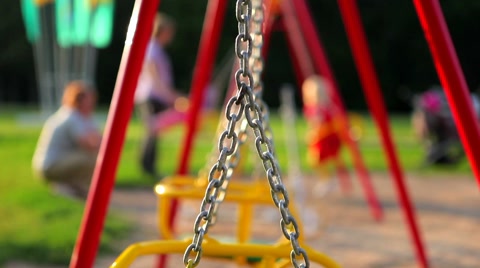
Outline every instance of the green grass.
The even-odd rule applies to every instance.
[[[402,167],[406,172],[427,175],[445,173],[454,174],[470,174],[471,170],[466,159],[455,165],[447,166],[423,166],[424,152],[423,147],[414,136],[411,127],[410,117],[406,115],[391,115],[390,120],[391,132],[398,158]],[[135,119],[129,126],[124,150],[122,156],[118,174],[117,185],[150,185],[147,179],[142,177],[137,164],[138,152],[142,135],[142,128]],[[360,115],[363,134],[359,144],[363,160],[371,172],[388,172],[388,162],[383,150],[381,138],[375,124],[371,118],[365,115]],[[209,116],[201,125],[198,139],[194,142],[195,147],[191,156],[190,173],[194,174],[207,166],[206,164],[213,151],[217,152],[218,142],[215,138],[218,116]],[[177,170],[183,136],[184,126],[177,126],[161,137],[159,166],[161,171],[166,174],[172,174]],[[284,126],[280,117],[275,112],[271,118],[271,123],[274,134],[276,148],[280,165],[283,171],[287,171],[288,163],[288,156],[285,145]],[[306,173],[314,172],[307,164],[305,143],[306,123],[302,118],[297,118],[296,125],[301,168]],[[350,157],[350,151],[344,148],[342,152],[347,164],[352,168],[352,161]],[[251,159],[246,167],[247,171],[252,169]]]
[[[47,187],[33,177],[30,162],[39,132],[41,127],[17,125],[15,112],[0,110],[0,117],[0,267],[8,260],[22,260],[36,263],[55,264],[67,266],[73,249],[83,211],[83,202],[73,200],[52,194]],[[110,215],[107,220],[101,244],[101,252],[111,252],[111,246],[119,238],[125,237],[132,225],[120,216]]]
[[[34,179],[30,167],[31,159],[41,126],[37,124],[27,125],[18,122],[18,114],[23,111],[17,107],[0,110],[0,266],[8,260],[17,259],[27,260],[38,263],[67,264],[75,241],[83,210],[83,203],[54,195],[40,182]],[[447,168],[422,167],[423,151],[411,133],[410,122],[408,116],[392,116],[390,123],[400,162],[406,171],[424,174],[437,174],[447,172],[453,176],[457,174],[469,174],[470,170],[466,160],[455,166]],[[117,187],[153,186],[153,182],[141,174],[137,164],[138,150],[142,135],[142,128],[138,121],[133,119],[129,126],[117,176]],[[387,166],[380,140],[373,122],[367,117],[363,117],[364,134],[359,144],[365,161],[371,172],[386,172]],[[216,116],[203,121],[191,158],[190,172],[194,174],[205,167],[211,153],[218,145],[214,139],[216,128]],[[172,174],[177,170],[184,128],[179,126],[171,129],[161,137],[159,167],[164,174]],[[128,233],[129,223],[117,215],[110,215],[107,220],[105,231],[102,238],[102,252],[108,251],[115,243],[116,239]],[[278,116],[272,115],[272,124],[277,152],[282,170],[286,172],[288,156],[286,152],[282,121]],[[296,128],[299,141],[302,170],[311,172],[306,161],[304,141],[306,126],[305,121],[298,119]],[[348,152],[343,150],[348,162]]]

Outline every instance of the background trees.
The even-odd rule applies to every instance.
[[[409,111],[408,94],[422,91],[431,85],[439,83],[412,1],[359,0],[363,20],[387,105],[391,111]],[[0,17],[3,21],[0,25],[0,34],[3,42],[0,42],[0,102],[13,102],[32,103],[36,101],[36,87],[33,67],[32,50],[26,39],[18,1],[6,1],[0,10]],[[331,62],[340,85],[345,102],[350,109],[360,110],[365,109],[365,103],[335,0],[310,0],[309,2]],[[178,89],[188,92],[207,0],[194,1],[162,0],[161,9],[178,20],[178,31],[176,40],[169,50],[173,61]],[[476,90],[480,84],[479,70],[480,54],[477,50],[480,34],[480,24],[476,15],[480,13],[480,1],[465,1],[445,0],[441,2],[461,64],[471,90]],[[116,1],[114,33],[111,46],[99,51],[97,73],[97,83],[102,103],[108,104],[112,93],[124,43],[127,26],[133,5],[133,1]],[[272,106],[278,105],[277,89],[284,83],[295,83],[284,37],[281,32],[273,33],[265,78],[266,91],[265,97]],[[223,57],[232,46],[237,29],[234,14],[234,4],[229,6],[219,51],[219,58]]]

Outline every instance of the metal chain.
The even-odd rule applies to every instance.
[[[263,81],[261,77],[263,71],[264,63],[262,55],[263,41],[264,37],[263,34],[264,20],[265,16],[264,8],[262,0],[252,0],[253,13],[252,22],[253,50],[252,48],[251,68],[253,73],[254,81],[253,93],[255,94],[255,99],[256,103],[260,106],[262,113],[262,119],[264,123],[265,132],[268,137],[272,140],[272,148],[274,152],[273,134],[270,123],[269,112],[268,105],[264,101],[262,97],[263,89]]]
[[[248,123],[244,117],[239,125],[238,130],[236,130],[238,139],[237,140],[237,147],[232,155],[228,156],[225,164],[227,168],[227,174],[225,179],[223,183],[219,189],[219,193],[215,202],[218,203],[214,207],[212,213],[213,214],[210,222],[210,226],[216,224],[218,211],[222,202],[223,202],[227,193],[228,186],[231,179],[234,171],[240,162],[241,154],[240,155],[241,150],[240,149],[247,140],[248,136],[247,132],[248,128]]]
[[[202,254],[202,243],[204,238],[213,222],[214,212],[218,211],[219,200],[223,200],[228,184],[228,180],[234,172],[231,163],[235,163],[239,144],[239,137],[236,131],[237,122],[241,119],[243,112],[248,124],[253,130],[255,137],[255,143],[258,154],[263,164],[271,190],[272,199],[280,211],[281,217],[280,223],[282,232],[292,245],[291,260],[294,267],[309,267],[308,257],[304,249],[300,247],[298,241],[299,235],[298,224],[288,208],[289,202],[288,193],[281,179],[280,170],[274,152],[270,129],[266,129],[265,125],[268,121],[268,106],[260,100],[263,87],[261,83],[261,74],[263,67],[263,61],[261,57],[262,35],[263,9],[262,0],[241,0],[237,0],[236,13],[239,31],[235,44],[236,55],[239,59],[240,67],[235,76],[238,90],[237,95],[231,98],[226,107],[226,116],[228,124],[225,130],[220,136],[218,147],[220,153],[217,161],[212,167],[208,176],[208,185],[197,217],[194,226],[194,235],[191,243],[185,251],[183,260],[186,267],[195,267],[199,264]],[[261,10],[255,13],[254,23],[250,24],[252,17],[252,7]],[[258,42],[258,49],[254,50],[255,38]],[[254,30],[254,34],[249,33],[251,26]],[[260,22],[260,26],[256,25],[255,22]],[[249,59],[253,54],[255,59]],[[234,161],[228,164],[232,159],[233,155]]]
[[[237,165],[236,156],[238,149],[239,137],[235,130],[237,122],[241,119],[245,106],[244,102],[238,102],[237,95],[231,98],[226,107],[226,115],[228,122],[227,126],[220,136],[218,145],[219,155],[217,162],[213,164],[208,175],[208,183],[204,198],[200,207],[200,212],[195,220],[194,229],[194,234],[192,242],[187,248],[184,257],[184,264],[188,267],[196,267],[200,260],[202,252],[201,246],[205,235],[207,234],[209,228],[214,222],[214,215],[218,211],[218,207],[223,199],[225,194],[226,183],[232,175],[234,167]],[[194,252],[195,258],[189,258]],[[232,162],[232,157],[234,158]]]
[[[186,267],[195,267],[199,264],[202,254],[202,243],[204,238],[213,222],[214,211],[216,212],[220,203],[216,200],[223,200],[225,192],[222,193],[222,188],[226,190],[224,183],[233,173],[233,169],[229,169],[227,165],[227,158],[233,155],[234,163],[238,160],[236,152],[238,151],[238,135],[235,131],[237,122],[241,119],[245,110],[245,100],[243,100],[243,94],[239,93],[230,99],[226,106],[226,116],[228,124],[225,130],[220,136],[218,147],[219,151],[219,157],[210,170],[208,177],[208,184],[204,198],[201,204],[200,211],[195,221],[194,228],[194,235],[191,243],[185,251],[183,260]],[[236,8],[236,16],[238,21],[239,33],[235,42],[235,48],[237,56],[241,59],[240,63],[240,67],[235,76],[237,82],[237,86],[252,87],[253,79],[249,66],[249,59],[252,52],[252,39],[250,35],[249,24],[252,12],[251,2],[238,0]]]
[[[263,66],[263,60],[261,56],[261,49],[263,42],[262,28],[263,16],[263,8],[261,0],[252,0],[253,7],[257,10],[262,10],[254,16],[254,20],[261,20],[259,27],[252,27],[255,31],[254,37],[258,38],[258,47],[256,47],[257,42],[254,42],[254,66],[260,66],[259,71],[254,77],[258,83],[254,83],[254,88],[241,88],[246,90],[245,95],[246,104],[245,105],[245,115],[249,125],[254,131],[256,148],[259,156],[263,163],[271,190],[272,199],[277,207],[280,211],[281,217],[280,223],[283,234],[291,243],[292,249],[291,254],[291,260],[294,267],[309,267],[309,260],[306,252],[299,244],[298,239],[300,234],[297,222],[288,207],[289,203],[289,197],[285,186],[282,181],[279,166],[275,154],[272,137],[272,132],[269,123],[269,113],[267,104],[262,100],[261,95],[263,91],[263,85],[261,82],[261,77]],[[257,68],[253,68],[254,72]]]

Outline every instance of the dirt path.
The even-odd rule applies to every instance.
[[[396,201],[396,194],[388,177],[380,174],[374,176],[374,183],[385,212],[383,222],[377,223],[371,217],[359,185],[354,182],[353,192],[346,197],[337,189],[320,199],[310,196],[305,211],[317,212],[322,218],[317,218],[317,223],[323,219],[327,226],[320,225],[321,233],[307,240],[310,245],[330,255],[345,267],[370,267],[374,268],[391,267],[417,267],[410,240],[409,233],[405,227],[403,215]],[[475,180],[470,177],[452,178],[439,176],[424,178],[409,175],[408,182],[410,192],[416,203],[418,221],[431,263],[433,267],[480,267],[480,196]],[[132,191],[118,190],[114,195],[112,206],[116,209],[123,211],[137,221],[138,228],[131,241],[156,239],[156,231],[155,196],[149,191]],[[260,219],[254,228],[257,237],[270,236],[274,239],[280,235],[276,211],[265,209],[256,212]],[[191,231],[198,204],[187,203],[183,207],[178,230]],[[132,267],[154,267],[155,257],[144,257],[136,262]],[[224,220],[212,230],[233,232],[228,220]],[[234,215],[234,207],[226,205],[221,211],[226,219],[232,219]],[[116,256],[100,258],[96,267],[107,267]],[[171,267],[178,267],[181,262],[179,257],[172,257]],[[313,179],[308,179],[309,189],[314,189],[316,184]],[[214,267],[212,262],[202,262],[201,267]],[[307,220],[306,225],[315,225],[311,216]],[[218,267],[226,267],[224,262]]]
[[[377,174],[372,178],[384,209],[384,220],[380,223],[375,222],[370,214],[359,185],[354,181],[353,192],[346,196],[336,189],[323,198],[308,196],[308,205],[302,209],[311,217],[305,217],[306,232],[309,236],[308,244],[334,258],[344,267],[394,268],[418,267],[412,249],[409,233],[404,224],[403,215],[396,201],[396,194],[387,175]],[[431,263],[433,267],[444,268],[480,267],[480,194],[474,178],[468,177],[451,178],[438,176],[423,178],[411,175],[408,179],[409,190],[416,203],[418,221]],[[127,242],[119,244],[119,248],[125,248],[130,242],[157,239],[156,218],[156,198],[151,190],[123,190],[115,190],[112,201],[112,208],[130,217],[137,224],[137,229]],[[257,211],[257,221],[254,226],[255,237],[276,239],[280,236],[277,211],[264,208]],[[233,206],[224,204],[221,210],[222,220],[210,232],[232,233],[235,213]],[[178,229],[182,232],[188,232],[192,229],[194,216],[196,216],[198,203],[189,203],[183,204]],[[149,256],[138,259],[132,268],[155,267],[156,257]],[[101,256],[94,267],[108,267],[117,256]],[[205,260],[198,267],[237,267],[226,263],[217,263]],[[172,256],[169,267],[181,267],[181,256]],[[314,179],[308,179],[309,189],[316,189]],[[311,228],[322,230],[312,235]],[[31,268],[17,265],[6,268]]]

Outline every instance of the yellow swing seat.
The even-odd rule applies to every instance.
[[[240,257],[255,256],[263,259],[254,267],[276,268],[287,267],[290,263],[290,255],[292,250],[290,246],[289,242],[278,243],[274,245],[258,245],[246,244],[224,243],[219,242],[210,237],[205,237],[202,246],[202,251],[204,256],[215,257],[226,257],[233,256]],[[130,245],[115,261],[110,267],[113,268],[125,268],[130,266],[138,257],[146,255],[165,254],[180,254],[184,252],[187,247],[191,244],[191,240],[185,240],[181,241],[175,240],[157,240],[153,241],[142,242]],[[307,246],[303,247],[308,256],[310,261],[321,265],[327,268],[335,268],[340,267],[336,262],[329,257]]]
[[[202,200],[205,194],[204,192],[207,182],[206,178],[198,178],[186,176],[176,176],[166,178],[156,185],[155,192],[157,196],[158,207],[158,226],[161,237],[165,239],[175,239],[175,233],[169,225],[169,218],[171,214],[170,207],[171,202],[175,199],[184,200]],[[254,206],[263,205],[274,206],[270,192],[269,185],[263,181],[256,180],[252,181],[230,181],[228,187],[228,193],[225,197],[224,202],[226,202],[238,204],[238,217],[237,242],[244,243],[249,240],[252,227]],[[298,214],[293,204],[290,209],[294,215]],[[301,227],[301,222],[298,223]]]

